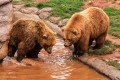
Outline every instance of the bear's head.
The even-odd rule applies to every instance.
[[[38,37],[38,41],[43,48],[49,53],[52,53],[52,47],[55,45],[56,41],[56,36],[54,32],[41,20],[40,20],[35,23],[37,23],[36,26],[38,29],[37,31],[38,35],[37,39]]]
[[[80,25],[81,27],[84,26],[84,22],[83,18],[84,20],[83,16],[78,13],[73,14],[72,16],[68,21],[64,27],[62,27],[62,33],[64,41],[65,41],[64,44],[65,47],[69,47],[73,44],[75,43],[80,39],[81,35],[81,32]]]
[[[43,47],[49,54],[52,53],[52,47],[55,45],[56,41],[55,34],[53,33],[45,33],[47,34],[43,34],[41,42],[41,44]]]
[[[77,42],[80,38],[81,34],[81,32],[76,29],[70,28],[72,29],[62,29],[62,34],[64,41],[64,45],[65,47],[69,47],[73,44]]]

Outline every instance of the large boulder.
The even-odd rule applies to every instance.
[[[20,5],[16,4],[18,5],[13,5],[13,9],[14,11],[18,11],[26,5],[24,4],[18,4]]]
[[[47,7],[49,8],[44,8],[38,11],[36,14],[38,14],[41,19],[46,19],[51,15],[50,10],[51,12],[52,8]]]
[[[65,26],[69,19],[64,19],[60,21],[59,20],[58,26],[61,27]]]
[[[13,16],[13,22],[14,22],[19,19],[40,19],[38,15],[34,14],[24,14],[19,11],[14,11]]]
[[[58,23],[60,19],[60,17],[55,17],[51,16],[50,18],[49,16],[49,21],[55,24],[59,24]]]
[[[36,14],[38,12],[38,8],[32,7],[24,7],[20,9],[21,12],[27,14]]]
[[[51,30],[52,30],[59,36],[63,35],[62,34],[62,32],[61,29],[57,26],[59,25],[54,24],[49,21],[45,20],[45,22]]]
[[[37,14],[40,14],[44,12],[49,12],[53,9],[49,7],[46,8],[43,8],[39,10],[38,10]]]
[[[7,55],[8,51],[8,47],[9,33],[12,27],[11,25],[12,23],[12,12],[13,14],[12,2],[11,1],[13,0],[0,0],[0,61]]]

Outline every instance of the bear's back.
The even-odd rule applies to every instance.
[[[37,30],[36,25],[36,21],[32,20],[28,20],[20,19],[21,20],[17,20],[13,25],[13,27],[10,34],[12,38],[13,37],[16,38],[20,40],[24,40],[26,38],[37,36],[36,35]]]

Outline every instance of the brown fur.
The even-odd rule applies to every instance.
[[[66,25],[65,27],[64,25],[62,32],[63,30],[63,37],[65,41],[65,46],[68,47],[72,45],[73,44],[75,49],[74,54],[79,54],[84,53],[88,51],[88,46],[91,45],[93,40],[97,41],[96,42],[96,44],[94,48],[102,48],[104,44],[105,38],[107,34],[109,25],[109,18],[103,10],[99,8],[95,7],[90,7],[92,8],[89,8],[79,13],[77,13],[73,14],[73,15],[70,19]]]
[[[28,57],[37,57],[40,50],[43,48],[49,53],[51,53],[53,45],[54,45],[56,41],[54,32],[46,26],[44,22],[39,20],[40,21],[35,20],[37,21],[33,20],[24,20],[23,19],[16,21],[13,25],[13,27],[11,31],[10,36],[9,45],[8,43],[9,49],[8,56],[13,57],[17,49],[17,61],[21,61],[25,56],[26,55]]]

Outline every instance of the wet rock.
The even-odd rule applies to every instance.
[[[50,17],[49,18],[48,20],[53,23],[55,24],[59,24],[58,23],[60,19],[60,17],[52,17],[54,16]]]
[[[58,25],[54,24],[49,21],[45,21],[45,22],[48,26],[48,27],[54,31],[57,35],[61,36],[62,33],[60,27],[59,29]]]
[[[41,12],[39,15],[40,19],[47,19],[51,14],[52,13],[46,12]]]
[[[40,19],[38,15],[34,14],[24,14],[18,11],[15,11],[13,14],[13,22],[14,22],[19,19],[27,19],[25,18],[34,19]]]
[[[69,19],[65,19],[60,21],[59,21],[58,25],[59,27],[63,27],[65,24],[66,26],[66,24]]]
[[[2,59],[7,55],[8,51],[8,45],[9,33],[12,27],[11,25],[12,21],[12,13],[13,13],[12,9],[13,11],[12,4],[10,1],[12,0],[0,0],[0,61]]]
[[[53,9],[49,7],[47,8],[43,8],[37,12],[37,14],[41,14],[43,12],[49,12]]]
[[[36,14],[38,12],[38,8],[32,7],[23,7],[25,8],[21,8],[20,11],[23,13],[30,14],[34,13],[32,14]]]

